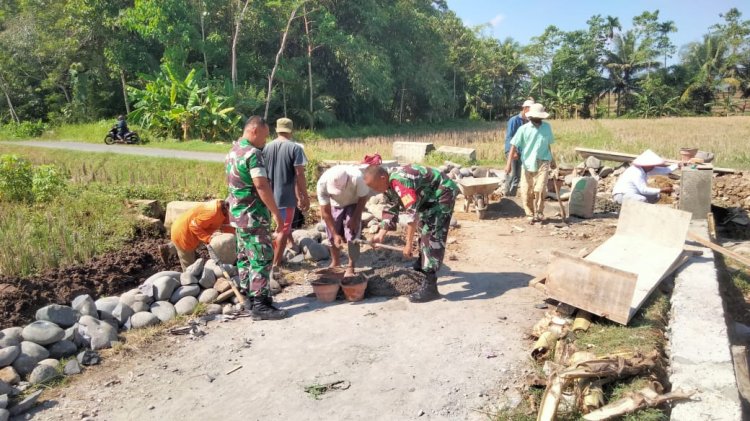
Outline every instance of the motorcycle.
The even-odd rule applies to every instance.
[[[136,144],[140,143],[140,138],[137,132],[131,131],[126,134],[123,139],[118,136],[118,130],[115,124],[105,137],[104,141],[107,145],[111,145],[116,143],[125,144]]]

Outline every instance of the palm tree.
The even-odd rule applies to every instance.
[[[668,21],[662,22],[657,25],[657,30],[660,34],[659,39],[657,43],[657,48],[664,53],[664,68],[667,69],[667,60],[670,50],[674,47],[668,37],[669,33],[677,32],[677,28],[673,21]]]
[[[613,39],[615,34],[614,31],[616,29],[621,32],[622,28],[618,17],[608,16],[607,15],[605,25],[604,25],[607,32],[607,38],[611,40]]]
[[[635,88],[635,79],[638,73],[649,68],[659,66],[658,62],[654,60],[657,53],[648,43],[642,43],[638,44],[636,33],[631,30],[614,36],[613,40],[613,49],[606,52],[605,65],[610,74],[610,79],[613,85],[614,90],[617,94],[617,104],[616,115],[620,116],[621,99],[623,95],[626,96]]]
[[[727,62],[727,54],[728,50],[726,41],[722,37],[715,35],[705,35],[703,41],[690,44],[685,63],[688,68],[692,69],[695,75],[680,98],[684,103],[691,100],[699,102],[696,108],[704,109],[713,102],[715,93],[721,85],[739,87],[742,83],[732,75],[732,70]]]

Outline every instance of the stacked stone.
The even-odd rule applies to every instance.
[[[168,271],[156,273],[145,281],[142,285],[119,296],[102,297],[95,300],[89,295],[76,296],[69,305],[54,304],[41,308],[36,312],[35,321],[23,327],[13,327],[0,331],[0,420],[5,419],[3,410],[12,415],[18,415],[32,406],[36,399],[31,403],[26,399],[20,402],[15,401],[26,389],[35,384],[46,383],[67,375],[74,375],[82,372],[82,366],[99,364],[100,358],[97,351],[113,347],[119,343],[118,331],[151,327],[178,317],[193,314],[199,304],[205,305],[205,314],[220,314],[224,309],[217,303],[231,298],[236,302],[228,280],[224,276],[223,270],[212,260],[199,259],[184,272]],[[236,268],[232,267],[228,276],[236,275]],[[229,305],[236,311],[236,306]]]

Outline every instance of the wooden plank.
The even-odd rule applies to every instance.
[[[550,297],[559,301],[622,324],[627,324],[630,318],[631,304],[636,287],[638,275],[634,273],[628,272],[553,251],[553,259],[548,267],[547,280],[545,286]]]
[[[638,155],[626,153],[577,147],[575,150],[577,154],[584,158],[589,156],[593,156],[599,159],[607,161],[622,162],[629,163],[637,157]],[[737,170],[729,168],[714,167],[709,164],[699,164],[695,167],[698,169],[711,169],[715,172],[720,173],[737,173]],[[665,161],[670,164],[675,164],[682,161],[667,159]]]
[[[746,346],[738,346],[732,345],[731,350],[735,371],[736,381],[741,397],[745,402],[746,405],[750,403],[750,371],[748,367],[748,356]]]
[[[722,254],[723,255],[737,261],[746,267],[750,268],[750,259],[737,253],[718,245],[703,237],[693,232],[688,232],[688,238],[693,241],[697,242],[702,245]]]

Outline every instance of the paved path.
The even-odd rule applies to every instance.
[[[20,142],[3,142],[3,144],[11,144],[15,145],[56,149],[61,149],[87,152],[106,153],[113,153],[135,155],[165,158],[172,158],[203,161],[218,162],[224,162],[226,154],[218,153],[187,151],[154,148],[120,144],[114,145],[99,144],[76,142],[48,141],[22,141]]]

